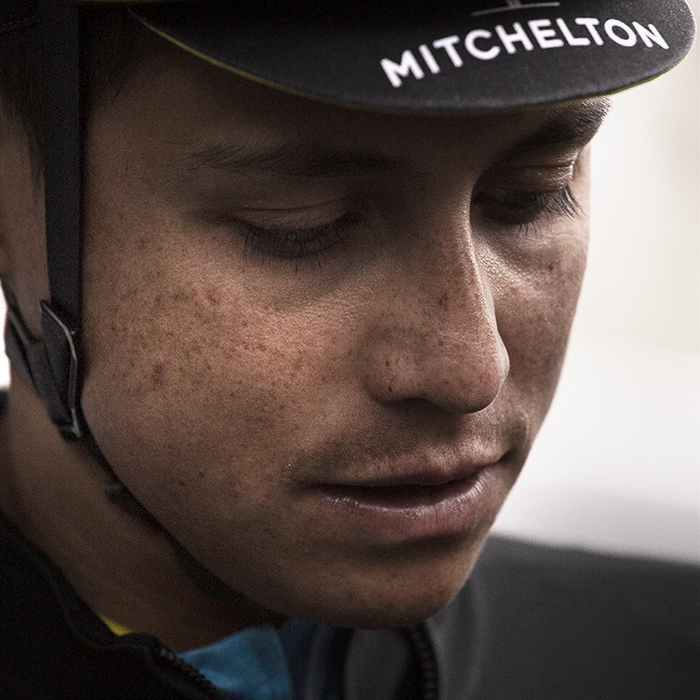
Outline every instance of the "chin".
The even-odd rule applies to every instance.
[[[383,598],[375,598],[363,606],[355,606],[329,612],[322,621],[337,626],[373,630],[398,628],[412,626],[434,615],[447,606],[463,587],[465,581],[461,581],[459,585],[421,590],[408,590]]]
[[[483,539],[469,547],[456,552],[444,546],[425,545],[425,551],[415,551],[411,557],[404,556],[402,561],[389,561],[368,571],[358,571],[340,577],[335,584],[310,593],[306,599],[310,606],[292,604],[286,607],[285,616],[306,619],[336,626],[363,629],[385,629],[411,626],[433,616],[449,604],[464,586],[478,557]]]
[[[337,626],[371,630],[394,629],[409,627],[421,622],[434,615],[447,606],[459,591],[459,588],[453,595],[438,599],[415,601],[392,601],[390,611],[384,607],[380,607],[363,611],[354,616],[331,623]]]

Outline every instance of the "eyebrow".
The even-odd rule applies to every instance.
[[[591,140],[600,128],[610,109],[611,103],[607,97],[602,99],[590,100],[573,105],[554,108],[554,114],[543,126],[514,146],[510,148],[501,156],[501,160],[508,160],[529,152],[544,148],[566,144],[584,144]]]
[[[239,172],[249,172],[254,171],[260,174],[285,175],[295,177],[317,178],[344,175],[363,175],[376,174],[406,166],[404,160],[363,153],[349,153],[302,145],[286,144],[266,150],[254,151],[222,143],[201,149],[187,156],[178,163],[191,171],[206,169]]]
[[[312,145],[296,144],[284,144],[272,148],[255,151],[225,143],[220,143],[198,149],[176,162],[187,171],[222,171],[231,173],[284,176],[300,178],[325,178],[343,176],[365,176],[396,172],[414,172],[416,167],[404,158],[394,158],[362,152],[345,152]],[[500,156],[499,160],[508,160],[524,153],[547,147],[571,143],[584,143],[591,139],[600,127],[609,109],[609,99],[598,99],[552,109],[554,114],[543,126]]]

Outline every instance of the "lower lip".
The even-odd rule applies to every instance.
[[[439,485],[408,487],[384,488],[322,486],[319,491],[324,502],[343,517],[343,525],[362,530],[374,537],[390,540],[421,540],[459,536],[470,532],[494,511],[496,492],[496,465],[491,465],[468,477]]]

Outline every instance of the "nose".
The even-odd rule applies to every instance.
[[[466,224],[455,235],[433,236],[429,244],[418,248],[412,255],[404,253],[392,276],[392,284],[382,286],[388,295],[381,321],[373,328],[368,378],[369,390],[380,402],[394,402],[415,399],[427,401],[450,413],[473,413],[488,407],[498,395],[509,371],[508,353],[499,333],[491,287],[486,270]]]

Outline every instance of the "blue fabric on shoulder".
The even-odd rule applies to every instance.
[[[306,692],[313,644],[319,628],[318,624],[297,620],[285,624],[279,631],[279,636],[286,655],[294,692],[292,697],[296,700],[305,700],[309,697]],[[311,697],[315,699],[323,696],[319,693],[315,693]],[[322,665],[327,666],[325,658]],[[323,669],[324,681],[326,669]],[[311,669],[312,673],[317,669]]]
[[[322,700],[339,700],[340,696],[334,688],[330,674],[333,642],[339,632],[337,628],[298,620],[289,622],[278,630],[268,625],[248,628],[207,646],[179,654],[182,658],[198,670],[215,685],[228,700]]]
[[[293,686],[280,636],[274,627],[266,625],[246,629],[205,647],[180,654],[182,658],[196,668],[206,677],[230,700],[293,700]]]

